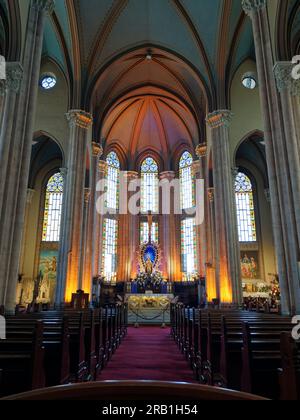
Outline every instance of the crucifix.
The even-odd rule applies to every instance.
[[[151,211],[149,211],[148,214],[148,242],[151,243],[152,231],[153,220],[153,216]]]

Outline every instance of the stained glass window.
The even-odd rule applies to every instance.
[[[104,219],[103,242],[103,254],[102,267],[104,275],[107,281],[111,281],[116,278],[117,264],[117,254],[118,232],[118,221],[111,219]]]
[[[241,172],[236,176],[235,189],[236,201],[238,224],[239,238],[240,242],[257,242],[257,233],[256,228],[255,213],[253,193],[253,189],[252,184],[248,176]]]
[[[148,222],[142,222],[140,226],[140,240],[142,244],[145,243],[147,243],[149,239],[149,226]],[[158,243],[159,239],[159,233],[158,235],[159,226],[157,222],[153,222],[152,224],[151,239],[152,242]]]
[[[180,174],[181,196],[181,210],[185,210],[193,208],[195,204],[194,189],[194,185],[193,172],[192,168],[193,160],[192,155],[188,152],[184,152],[180,160],[179,166]]]
[[[158,182],[158,166],[154,159],[149,157],[143,161],[141,168],[141,209],[142,213],[149,213],[147,212],[158,213],[158,197],[159,193]]]
[[[196,250],[196,232],[195,219],[189,218],[182,221],[181,228],[182,257],[182,271],[187,274],[192,274],[196,272],[197,268],[196,261],[197,261]]]
[[[59,242],[60,238],[61,214],[62,210],[63,194],[63,177],[59,172],[50,178],[47,184],[45,202],[44,213],[42,242]]]
[[[106,207],[109,209],[118,210],[119,206],[119,184],[120,166],[120,162],[116,153],[111,151],[107,157],[107,196]]]

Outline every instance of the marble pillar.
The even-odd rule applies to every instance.
[[[84,277],[83,284],[83,288],[87,293],[91,293],[93,277],[99,274],[98,269],[95,265],[96,261],[99,261],[99,241],[100,243],[99,231],[100,227],[96,225],[101,222],[98,221],[98,216],[96,204],[97,200],[97,184],[99,180],[99,159],[103,154],[103,150],[100,144],[93,142],[91,146],[91,159],[90,182],[90,195],[88,215],[86,240],[85,249]],[[97,249],[97,259],[94,257]]]
[[[86,112],[81,110],[71,110],[66,116],[70,127],[69,146],[67,164],[67,173],[64,192],[63,225],[62,223],[61,239],[58,262],[56,301],[57,306],[71,301],[72,293],[75,293],[82,284],[84,244],[84,216],[85,194],[86,160],[89,130],[92,124],[92,116]]]
[[[296,80],[292,78],[293,63],[288,62],[277,62],[274,68],[274,72],[280,97],[283,120],[285,139],[289,139],[286,143],[286,149],[289,166],[288,169],[289,180],[291,184],[292,201],[294,208],[294,213],[296,221],[296,226],[299,245],[300,243],[300,100],[300,80]]]
[[[215,197],[215,212],[216,234],[216,273],[220,296],[222,304],[233,304],[239,306],[242,302],[242,290],[240,264],[240,256],[234,191],[232,177],[232,172],[230,151],[229,128],[232,117],[231,111],[225,110],[220,110],[209,114],[207,118],[207,123],[211,130],[213,162]]]
[[[91,243],[88,239],[89,233],[89,214],[90,210],[91,188],[84,188],[84,201],[83,220],[83,224],[82,229],[83,231],[81,239],[81,255],[80,270],[78,290],[82,290],[86,293],[88,293],[91,297],[90,293],[92,288],[92,283],[91,272],[86,271],[91,265]]]
[[[176,216],[174,213],[174,189],[170,187],[175,179],[176,177],[176,173],[172,171],[169,171],[160,173],[160,214],[159,219],[160,245],[162,249],[162,263],[160,269],[165,277],[171,281],[175,281],[176,275],[176,252],[178,252],[178,248],[176,246],[176,229],[175,225],[176,221]],[[166,200],[170,200],[170,205],[169,212],[165,210],[163,204]]]
[[[138,259],[139,237],[139,216],[136,214],[131,214],[128,207],[128,212],[122,211],[119,215],[119,224],[118,247],[119,251],[117,281],[128,281],[131,279],[135,279],[138,273],[138,269],[137,265]],[[138,182],[139,176],[138,172],[132,171],[122,172],[122,177],[124,177],[124,186],[132,184],[133,185]],[[128,203],[133,196],[138,192],[136,191],[127,191],[127,197]],[[120,196],[121,199],[126,199],[126,195],[125,196],[121,191]]]
[[[220,288],[217,284],[216,271],[216,223],[215,218],[214,195],[214,188],[208,188],[207,193],[207,237],[207,255],[206,268],[207,286],[207,290],[208,300],[211,301],[214,299],[220,299]]]
[[[6,197],[1,207],[0,241],[1,245],[0,254],[0,282],[3,286],[0,302],[4,304],[8,313],[14,312],[16,301],[16,288],[18,276],[22,238],[25,217],[27,190],[29,174],[31,151],[36,109],[37,96],[40,73],[40,67],[45,23],[47,14],[52,12],[54,5],[54,0],[32,0],[30,4],[25,37],[24,51],[22,64],[23,70],[23,76],[19,94],[13,111],[10,116],[13,120],[13,126],[10,138],[6,138],[10,145],[10,150],[6,164],[5,177],[0,180],[4,185],[3,196]],[[9,121],[3,121],[2,130]]]
[[[264,125],[267,163],[268,168],[273,228],[279,278],[280,279],[282,312],[285,314],[300,313],[300,298],[299,259],[299,173],[295,174],[299,153],[299,142],[297,154],[297,139],[296,128],[299,123],[295,119],[295,115],[291,110],[291,99],[284,88],[280,96],[277,89],[276,80],[274,76],[274,70],[273,51],[269,23],[269,19],[266,0],[243,0],[242,4],[245,12],[251,18],[255,44],[259,85]],[[280,89],[282,88],[281,79],[282,66],[278,65],[275,69]]]
[[[20,63],[7,63],[6,68],[7,69],[6,80],[2,85],[1,94],[3,98],[3,112],[0,136],[0,177],[1,181],[0,186],[0,214],[2,213],[2,209],[5,204],[5,199],[4,195],[5,187],[5,181],[10,163],[10,159],[13,154],[13,131],[15,119],[16,103],[17,96],[20,90],[23,74],[23,69]]]
[[[20,263],[20,274],[24,274],[24,266],[25,260],[24,262],[25,253],[26,239],[29,227],[28,224],[28,218],[30,210],[31,205],[34,197],[36,193],[36,191],[32,189],[28,189],[27,192],[26,206],[25,217],[25,221],[23,233],[22,242],[21,254]]]
[[[198,264],[198,271],[201,277],[206,277],[207,247],[207,243],[206,234],[207,224],[206,203],[206,195],[203,196],[205,201],[201,204],[204,210],[204,219],[202,224],[196,226],[197,242]],[[200,144],[196,149],[196,153],[198,160],[194,162],[193,167],[194,176],[196,181],[202,180],[204,183],[203,187],[205,188],[207,183],[207,179],[205,179],[206,170],[207,162],[207,144]]]

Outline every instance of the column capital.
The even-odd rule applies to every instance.
[[[103,150],[102,146],[98,143],[96,142],[92,142],[92,156],[96,158],[100,158],[99,159],[103,156]]]
[[[254,13],[260,10],[264,7],[266,6],[266,0],[242,0],[242,7],[244,11],[247,15],[251,17],[252,13]]]
[[[10,62],[6,64],[6,69],[7,77],[6,82],[8,91],[9,90],[11,90],[17,93],[19,92],[23,75],[23,69],[22,65],[18,62]]]
[[[55,0],[32,0],[32,7],[36,9],[41,12],[44,11],[48,13],[48,14],[52,14],[53,11],[55,7]]]
[[[207,115],[206,121],[210,128],[213,129],[225,126],[225,127],[229,127],[233,117],[233,113],[231,111],[227,110],[218,110],[211,113]]]
[[[205,158],[207,155],[207,143],[202,143],[198,145],[195,150],[196,154],[199,159]]]
[[[300,96],[300,79],[297,80],[292,77],[292,71],[295,65],[291,62],[277,62],[274,67],[274,73],[277,85],[278,92],[282,92],[283,90],[287,90],[291,95],[296,96]]]
[[[171,181],[175,179],[176,177],[176,173],[173,171],[165,171],[160,173],[159,177],[161,181]]]
[[[23,69],[22,65],[18,62],[10,62],[6,63],[6,78],[5,80],[1,80],[0,87],[0,95],[3,96],[8,91],[12,91],[16,93],[18,93],[20,89],[21,83],[23,76]]]
[[[87,111],[79,110],[70,110],[66,115],[66,117],[69,123],[70,127],[77,127],[82,128],[86,130],[90,128],[93,122],[93,118],[91,114],[86,112]]]
[[[135,171],[124,171],[123,174],[123,176],[129,180],[129,181],[138,179],[139,177],[139,173]]]

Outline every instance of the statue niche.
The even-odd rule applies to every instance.
[[[137,280],[140,289],[144,290],[144,292],[152,291],[153,292],[158,292],[161,288],[163,281],[162,275],[159,270],[160,256],[160,248],[158,244],[151,240],[152,217],[149,213],[148,219],[149,231],[149,235],[148,242],[141,245],[139,250],[140,270]]]

